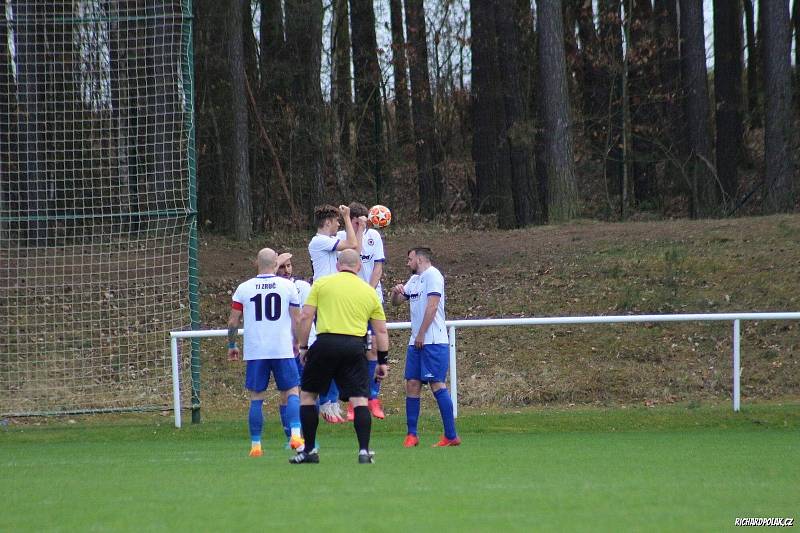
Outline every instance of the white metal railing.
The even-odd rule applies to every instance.
[[[448,329],[450,364],[450,392],[456,417],[458,409],[457,367],[456,362],[456,328],[469,327],[479,327],[594,324],[625,323],[726,321],[733,321],[733,410],[739,412],[740,405],[740,320],[800,320],[800,312],[751,312],[747,313],[636,315],[519,318],[446,320]],[[173,386],[173,405],[176,428],[181,428],[180,385],[178,350],[178,340],[184,338],[227,337],[227,329],[217,330],[171,331],[171,351]],[[411,322],[387,323],[387,329],[411,329]],[[238,333],[244,333],[241,328]]]

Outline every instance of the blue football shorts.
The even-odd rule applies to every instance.
[[[421,350],[412,345],[408,345],[404,376],[406,380],[418,380],[424,383],[445,382],[448,369],[449,369],[449,344],[425,344]]]
[[[245,387],[249,390],[256,392],[262,392],[266,390],[269,384],[270,374],[274,375],[275,382],[278,390],[283,391],[300,385],[300,381],[296,359],[292,357],[291,358],[273,359],[264,359],[248,360],[246,368]]]

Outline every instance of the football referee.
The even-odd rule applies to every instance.
[[[359,446],[358,463],[365,464],[373,463],[373,454],[369,449],[371,426],[371,416],[367,406],[370,378],[365,350],[368,321],[375,335],[378,359],[375,375],[376,381],[385,378],[388,372],[387,356],[389,343],[384,312],[374,289],[357,275],[361,267],[361,256],[354,250],[343,250],[339,256],[337,267],[338,273],[319,278],[314,283],[302,310],[298,335],[301,362],[305,364],[301,382],[300,417],[306,447],[289,460],[292,464],[319,463],[319,458],[315,440],[318,423],[318,410],[316,403],[319,394],[326,392],[334,378],[338,385],[341,399],[350,401],[354,409],[354,426]],[[310,327],[316,317],[317,339],[309,349],[307,343]]]

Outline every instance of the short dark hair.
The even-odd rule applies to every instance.
[[[368,208],[364,204],[354,201],[349,204],[350,212],[350,218],[357,218],[361,216],[368,216],[369,212]]]
[[[340,214],[339,209],[334,206],[329,204],[326,204],[315,207],[314,214],[314,218],[317,228],[321,228],[324,224],[327,219],[338,218]]]
[[[420,256],[427,257],[428,261],[432,261],[433,257],[433,253],[430,247],[415,247],[408,250],[408,254],[414,252],[416,256]]]

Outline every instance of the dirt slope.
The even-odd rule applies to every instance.
[[[800,215],[781,216],[702,221],[675,220],[621,224],[588,222],[504,232],[474,230],[460,226],[395,224],[385,232],[388,259],[384,288],[406,279],[405,250],[416,245],[429,245],[437,255],[434,262],[447,277],[447,318],[800,310]],[[681,401],[727,400],[731,389],[731,325],[727,323],[578,326],[458,330],[460,404],[505,406],[554,403],[657,403]],[[308,276],[311,270],[306,247],[310,234],[263,235],[244,245],[213,235],[201,236],[200,264],[203,326],[224,327],[232,289],[254,272],[250,261],[259,247],[268,246],[293,253],[295,273]],[[743,322],[743,399],[800,397],[800,330],[798,322]],[[241,395],[241,367],[221,362],[222,343],[204,342],[204,401],[223,402]],[[402,395],[402,364],[407,332],[393,334],[393,373],[384,390],[388,403],[398,406]],[[388,309],[389,320],[407,320],[407,308]]]

